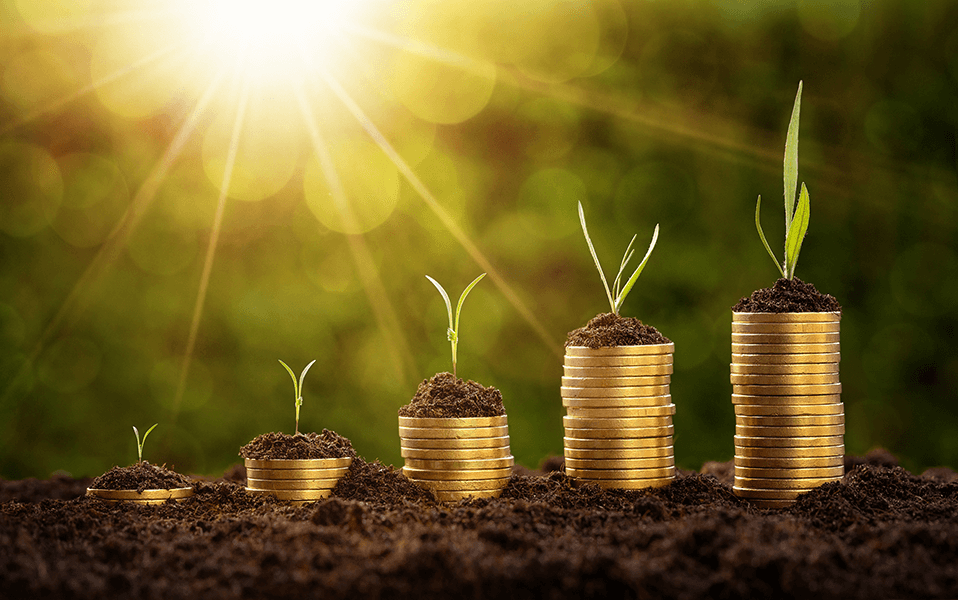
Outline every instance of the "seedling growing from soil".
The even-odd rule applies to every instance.
[[[632,247],[638,235],[633,236],[623,256],[620,267],[611,289],[608,284],[587,229],[583,208],[579,201],[578,209],[581,226],[591,254],[598,270],[613,313],[618,316],[621,306],[642,272],[657,241],[660,226],[656,224],[650,245],[645,256],[626,283],[621,287],[621,278],[634,253]]]
[[[143,449],[146,439],[149,434],[158,424],[157,422],[145,432],[141,440],[138,430],[136,426],[132,426],[137,440],[138,456],[138,462],[141,463],[143,462],[142,455]]]
[[[800,116],[802,85],[800,80],[787,133],[784,161],[785,246],[784,251],[784,264],[779,264],[765,237],[760,222],[760,211],[761,195],[758,196],[755,214],[755,223],[759,236],[769,255],[784,278],[792,280],[799,254],[809,224],[809,197],[804,181],[801,186],[797,208],[795,208],[795,199],[798,164],[798,137]]]
[[[298,380],[298,382],[295,374],[287,364],[281,360],[279,361],[289,374],[292,379],[294,387],[295,421],[295,435],[299,435],[298,426],[301,406],[303,401],[302,392],[303,381],[306,374],[310,368],[316,361],[314,358],[303,370]]]
[[[453,376],[456,377],[459,319],[462,306],[465,298],[472,289],[487,273],[482,273],[465,288],[460,297],[457,306],[454,319],[450,298],[442,286],[434,279],[426,274],[426,277],[437,289],[442,296],[446,305],[449,323],[447,334],[448,339],[451,343],[452,360],[453,370]]]

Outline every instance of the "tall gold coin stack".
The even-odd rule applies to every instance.
[[[245,459],[247,475],[247,492],[253,494],[267,494],[299,505],[320,500],[329,496],[341,477],[345,474],[352,462],[352,457],[322,459],[281,459],[265,460]]]
[[[498,497],[510,479],[514,462],[510,449],[507,416],[492,417],[439,418],[399,417],[399,432],[401,443],[401,455],[404,459],[403,474],[412,481],[431,490],[440,502],[454,502],[467,497]]]
[[[673,368],[674,343],[663,344],[591,348],[580,346],[566,346],[561,394],[567,415],[563,417],[564,431],[564,452],[566,473],[577,480],[591,482],[606,488],[635,489],[668,485],[675,476],[672,415],[676,412],[670,393],[670,379]]]
[[[736,419],[733,492],[764,508],[778,508],[790,505],[801,494],[843,476],[845,423],[839,375],[840,347],[840,313],[733,313],[731,379],[733,389],[732,398]]]

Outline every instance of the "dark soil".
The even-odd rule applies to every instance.
[[[153,465],[146,461],[142,461],[126,467],[119,467],[115,466],[107,472],[94,479],[89,487],[96,489],[119,490],[126,490],[135,489],[141,492],[146,489],[170,489],[190,487],[192,484],[188,478],[165,467]]]
[[[776,281],[773,287],[757,290],[748,297],[740,299],[731,309],[735,312],[763,312],[774,313],[797,312],[841,312],[841,307],[838,301],[833,296],[821,293],[811,284],[794,277],[792,280],[781,278]]]
[[[583,346],[592,348],[639,345],[662,344],[672,342],[652,326],[644,324],[639,319],[632,317],[624,317],[611,313],[602,313],[590,320],[586,326],[572,331],[568,333],[565,346]]]
[[[425,380],[420,384],[415,395],[410,402],[399,409],[399,415],[404,417],[435,418],[489,417],[506,415],[501,393],[497,388],[483,386],[476,382],[455,378],[451,373],[445,372],[434,375],[431,379]]]
[[[107,504],[97,499],[43,500],[36,494],[0,504],[0,596],[48,598],[441,598],[869,598],[958,597],[958,479],[950,469],[937,469],[933,475],[915,476],[898,467],[888,467],[889,455],[879,453],[850,461],[858,465],[841,480],[804,495],[788,510],[760,510],[734,497],[729,486],[712,475],[682,471],[669,487],[644,491],[604,491],[592,485],[577,487],[563,474],[514,475],[501,498],[474,500],[443,508],[391,468],[357,459],[330,499],[296,508],[263,496],[250,496],[232,479],[196,483],[193,498],[159,505]],[[80,486],[61,477],[44,482],[49,497],[61,497],[60,489],[77,490]],[[0,497],[25,488],[18,482],[0,481]],[[721,463],[712,463],[712,471],[722,472]]]
[[[248,459],[317,459],[355,457],[356,454],[349,440],[332,431],[324,429],[320,435],[314,432],[306,434],[301,433],[294,435],[275,432],[261,434],[240,449],[239,455]]]

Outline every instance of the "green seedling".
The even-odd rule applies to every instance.
[[[579,201],[578,209],[581,226],[592,257],[598,270],[613,313],[618,315],[621,307],[644,268],[657,241],[659,230],[658,223],[655,227],[650,245],[645,256],[625,284],[621,286],[622,276],[634,253],[632,247],[637,237],[636,233],[627,247],[622,259],[619,270],[613,284],[612,288],[610,288],[588,232],[582,205]]]
[[[447,309],[449,324],[447,331],[447,336],[451,344],[453,372],[454,377],[457,377],[457,352],[458,340],[459,320],[462,306],[465,298],[473,288],[487,273],[482,273],[465,288],[460,297],[456,309],[454,319],[450,298],[442,286],[434,279],[426,274],[426,277],[437,289],[442,296]]]
[[[302,371],[298,380],[295,374],[287,364],[281,360],[279,361],[289,374],[294,384],[295,423],[295,435],[299,434],[298,428],[300,413],[300,408],[303,402],[302,393],[303,379],[310,368],[317,360],[311,361]]]
[[[755,222],[758,233],[763,244],[782,276],[789,280],[793,278],[800,250],[806,234],[809,222],[809,196],[804,181],[801,185],[797,209],[795,205],[796,186],[798,178],[798,137],[800,116],[802,85],[800,80],[787,133],[784,161],[785,246],[784,251],[784,263],[780,264],[766,239],[760,223],[760,215],[761,195],[758,196],[755,213]]]
[[[145,432],[141,440],[137,427],[135,426],[132,427],[134,431],[137,440],[138,456],[138,462],[142,463],[143,461],[142,457],[143,449],[146,439],[149,434],[158,424],[157,422]]]

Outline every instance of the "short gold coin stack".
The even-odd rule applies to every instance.
[[[275,459],[269,460],[245,459],[247,475],[247,492],[253,494],[267,494],[281,500],[285,500],[297,505],[320,500],[329,496],[338,482],[347,471],[352,461],[352,457],[322,459]]]
[[[140,492],[136,490],[118,490],[87,488],[85,495],[98,498],[109,503],[128,502],[139,504],[159,504],[171,500],[179,502],[193,496],[193,487],[162,489],[147,489]]]
[[[844,473],[844,415],[839,374],[840,348],[840,313],[733,313],[731,378],[736,425],[733,493],[762,507],[777,508],[788,506],[801,494],[828,482],[840,479]]]
[[[431,490],[440,502],[454,502],[467,497],[498,497],[510,479],[514,460],[510,450],[507,416],[490,417],[440,418],[399,417],[399,432],[401,443],[401,455],[404,460],[403,474],[412,481]]]
[[[567,415],[563,417],[565,472],[575,480],[591,482],[606,488],[635,489],[668,485],[675,476],[672,417],[676,411],[670,393],[670,379],[673,368],[674,343],[593,348],[581,346],[566,346],[561,394]]]

